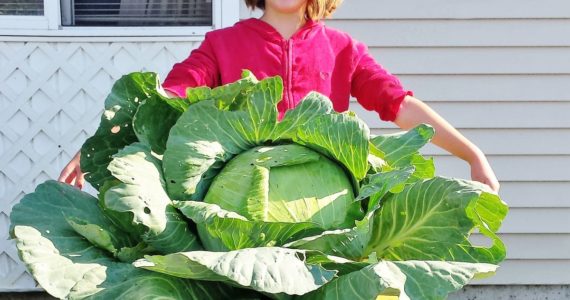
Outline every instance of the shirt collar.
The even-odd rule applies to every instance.
[[[263,36],[265,39],[273,41],[285,41],[281,35],[273,26],[266,22],[262,20],[255,18],[250,18],[241,21],[236,24],[240,24],[254,30]],[[297,30],[290,38],[292,40],[304,40],[310,38],[317,30],[319,28],[323,26],[322,22],[309,19],[305,23],[302,27]]]

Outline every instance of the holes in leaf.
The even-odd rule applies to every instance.
[[[488,237],[480,233],[479,229],[475,228],[472,233],[469,237],[468,239],[471,243],[472,245],[476,247],[480,247],[489,248],[493,246],[493,241]]]
[[[151,210],[147,207],[146,206],[143,210],[145,214],[150,214],[151,212]]]
[[[117,125],[111,128],[111,132],[114,134],[117,134],[120,130],[121,129],[119,125]]]

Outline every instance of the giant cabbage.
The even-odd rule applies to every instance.
[[[62,183],[48,180],[14,206],[11,215],[11,235],[16,241],[20,257],[39,284],[49,293],[58,298],[89,299],[374,299],[380,295],[398,296],[402,299],[442,299],[474,279],[492,275],[505,257],[505,247],[496,234],[508,210],[506,204],[485,186],[476,182],[434,176],[434,163],[417,152],[434,134],[432,127],[421,125],[407,132],[372,136],[364,122],[351,112],[336,113],[329,99],[315,92],[308,94],[297,107],[289,111],[279,121],[276,105],[282,98],[282,78],[272,77],[260,81],[245,70],[241,80],[213,89],[202,87],[188,89],[186,98],[170,99],[165,96],[154,73],[131,73],[117,81],[106,101],[99,129],[82,147],[81,165],[89,181],[99,192],[97,198]],[[493,241],[490,247],[474,246],[468,238],[476,230]]]

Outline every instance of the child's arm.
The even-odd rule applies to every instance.
[[[84,175],[80,168],[80,150],[79,150],[61,172],[59,176],[58,181],[67,183],[76,187],[82,189],[85,182]]]
[[[403,101],[394,123],[403,129],[410,129],[421,123],[425,123],[431,125],[436,130],[432,142],[443,149],[456,156],[468,162],[471,168],[471,179],[484,183],[491,187],[493,191],[498,192],[500,185],[487,159],[481,150],[460,133],[444,119],[427,105],[420,100],[411,96],[406,96]]]
[[[214,59],[213,49],[208,40],[209,34],[206,34],[206,38],[197,49],[192,50],[191,55],[183,61],[175,64],[162,84],[166,94],[169,98],[182,97],[185,93],[186,88],[192,86],[208,85],[212,87],[219,84],[217,81],[218,76],[217,65]],[[85,183],[84,174],[80,168],[80,149],[61,172],[58,178],[58,181],[67,183],[75,186],[81,189]]]

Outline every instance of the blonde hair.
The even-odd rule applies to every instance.
[[[329,17],[344,0],[308,0],[307,7],[305,13],[305,15],[308,19],[317,20],[323,19]],[[252,9],[258,8],[264,10],[265,8],[265,0],[245,0],[246,5]]]

